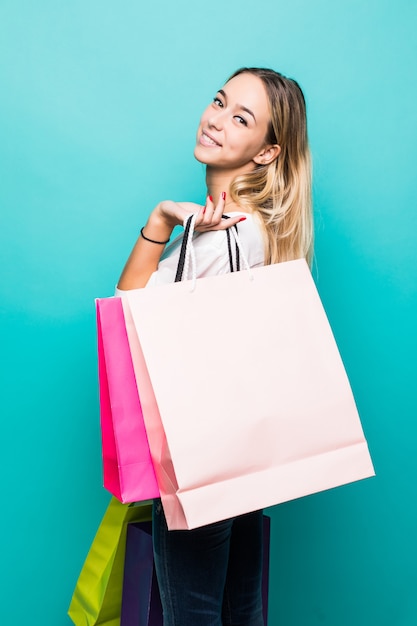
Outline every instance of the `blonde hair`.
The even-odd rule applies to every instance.
[[[311,264],[313,243],[313,228],[311,190],[311,159],[308,143],[305,99],[297,82],[269,69],[259,68],[240,68],[228,80],[242,73],[248,73],[258,76],[265,86],[269,102],[271,118],[267,135],[265,139],[266,144],[278,144],[281,149],[279,156],[269,165],[257,165],[252,172],[237,177],[233,182],[230,190],[232,198],[239,205],[247,208],[259,217],[264,230],[265,244],[265,263],[270,264],[305,257]]]

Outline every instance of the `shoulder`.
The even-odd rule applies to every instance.
[[[265,246],[263,230],[258,217],[253,214],[246,214],[246,219],[243,221],[238,223],[237,228],[238,235],[244,252],[250,266],[253,267],[264,264],[265,254]],[[239,214],[237,213],[229,213],[229,215]]]

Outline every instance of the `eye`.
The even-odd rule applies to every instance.
[[[222,108],[223,107],[223,103],[219,97],[217,96],[216,95],[213,99],[213,104]]]
[[[248,125],[247,121],[241,116],[237,115],[233,117],[238,121],[238,123],[243,125],[246,126]]]

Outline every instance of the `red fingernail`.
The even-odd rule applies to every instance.
[[[241,222],[247,219],[246,217],[242,217],[237,221]]]
[[[213,199],[211,195],[209,195],[209,199],[212,203],[213,201]]]
[[[225,200],[226,196],[226,192],[223,191],[221,195],[222,195],[222,199]]]

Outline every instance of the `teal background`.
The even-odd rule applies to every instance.
[[[97,396],[94,297],[111,295],[124,262],[149,211],[159,199],[203,200],[205,171],[191,157],[199,114],[226,77],[240,65],[267,65],[298,79],[306,93],[315,170],[316,259],[314,273],[349,374],[378,477],[271,509],[273,521],[270,626],[414,626],[417,622],[416,525],[416,253],[417,37],[417,4],[413,1],[258,0],[255,4],[229,0],[158,2],[75,0],[71,2],[0,0],[0,207],[2,462],[1,566],[1,623],[17,626],[63,626],[70,623],[66,612],[77,576],[110,496],[102,488]]]

